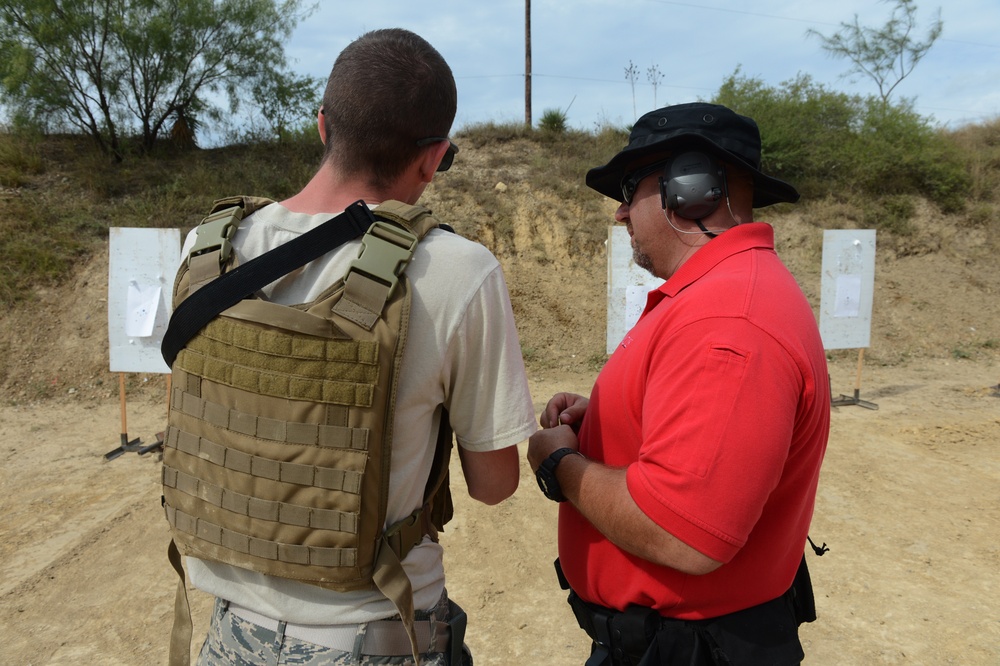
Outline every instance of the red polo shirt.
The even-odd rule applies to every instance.
[[[620,344],[597,379],[580,432],[580,451],[589,458],[614,467],[627,467],[628,490],[641,510],[666,531],[724,565],[706,576],[690,576],[630,555],[606,539],[568,502],[560,507],[559,558],[570,585],[585,600],[622,611],[630,603],[654,608],[666,616],[690,619],[713,617],[774,599],[788,590],[802,556],[829,430],[830,396],[825,355],[814,314],[796,282],[774,252],[772,227],[759,222],[731,228],[700,249],[661,288],[650,293],[644,314]]]

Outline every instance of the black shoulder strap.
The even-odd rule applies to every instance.
[[[161,354],[169,367],[188,341],[216,316],[267,285],[346,242],[364,234],[376,219],[362,199],[347,207],[344,212],[293,240],[283,244],[224,274],[196,291],[178,305],[171,317],[161,345]]]

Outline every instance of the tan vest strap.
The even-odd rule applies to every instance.
[[[188,277],[189,282],[188,291],[188,295],[193,293],[206,284],[219,277],[220,273],[220,255],[219,251],[212,252],[192,257],[189,262]]]
[[[373,576],[373,581],[378,589],[393,603],[399,613],[410,640],[414,661],[419,664],[419,651],[414,624],[414,615],[412,586],[402,567],[402,561],[414,546],[420,543],[427,531],[427,526],[422,509],[417,509],[406,518],[391,526],[383,535],[380,541]]]
[[[267,301],[259,300],[243,300],[236,305],[224,311],[222,315],[230,318],[276,326],[282,329],[318,337],[338,339],[350,339],[348,335],[341,330],[329,320],[310,313]]]
[[[176,530],[207,542],[245,555],[288,563],[324,567],[354,567],[357,561],[357,550],[352,548],[323,548],[282,543],[249,536],[202,519],[196,518],[167,504],[165,508],[169,524]]]
[[[238,196],[217,200],[211,210],[195,230],[195,238],[188,255],[177,274],[173,289],[173,304],[175,308],[186,298],[203,286],[222,275],[224,266],[236,266],[238,262],[232,250],[231,241],[244,217],[273,202],[272,200],[258,197]]]
[[[222,268],[229,260],[232,255],[232,248],[231,241],[244,215],[243,207],[237,206],[227,206],[210,213],[195,230],[195,238],[187,259],[189,264],[198,257],[211,257],[214,262],[214,266],[204,266],[202,270],[207,273],[212,272],[216,278],[222,273]]]
[[[173,382],[179,389],[183,389],[187,393],[197,397],[201,397],[201,378],[184,372],[179,369],[175,369],[173,373]]]
[[[405,226],[421,238],[431,229],[439,226],[439,222],[433,217],[430,210],[421,206],[407,204],[397,200],[387,200],[378,205],[373,211],[376,215],[396,222]]]
[[[276,461],[271,459],[252,455],[215,443],[191,433],[185,432],[175,427],[170,427],[164,445],[192,456],[197,457],[224,468],[253,476],[282,482],[331,490],[336,490],[356,495],[360,493],[361,483],[361,472],[302,464]],[[359,467],[363,467],[365,457],[363,452],[359,452]]]
[[[358,514],[353,512],[313,508],[276,501],[264,500],[232,491],[202,480],[164,465],[162,473],[163,485],[228,511],[253,518],[313,529],[341,532],[356,534],[358,530]]]
[[[171,633],[169,648],[169,666],[189,666],[192,634],[193,630],[190,607],[186,587],[186,578],[180,553],[175,543],[172,539],[168,547],[168,559],[179,577],[175,598],[173,627]]]
[[[373,224],[362,238],[362,248],[357,259],[352,262],[345,279],[345,294],[334,307],[333,312],[370,331],[380,316],[387,300],[391,297],[403,272],[411,259],[420,237],[411,232],[408,224],[402,227],[388,222],[378,221]]]
[[[186,392],[179,386],[171,389],[171,408],[217,427],[230,430],[261,439],[302,445],[362,451],[368,451],[370,429],[364,428],[291,422],[268,418],[226,407]]]
[[[236,206],[242,208],[244,217],[248,216],[254,212],[274,202],[268,198],[245,195],[238,195],[219,199],[214,201],[210,213],[214,213],[225,208]]]
[[[384,535],[380,542],[373,573],[373,581],[375,585],[393,604],[400,616],[403,625],[410,640],[413,658],[416,664],[420,665],[418,644],[414,624],[414,611],[412,586],[402,566],[400,557],[394,552]]]
[[[359,325],[367,330],[371,330],[380,316],[389,294],[388,286],[361,273],[351,272],[345,281],[345,293],[341,300],[333,307],[333,312]]]
[[[427,531],[423,520],[423,508],[416,510],[408,516],[387,529],[384,535],[384,540],[402,562],[413,547],[420,543]]]

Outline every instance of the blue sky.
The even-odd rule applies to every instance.
[[[570,125],[584,130],[608,123],[625,125],[655,107],[709,98],[738,66],[743,74],[776,86],[803,72],[825,87],[850,93],[877,94],[877,87],[869,78],[843,78],[851,63],[825,55],[818,39],[805,36],[809,28],[831,35],[857,14],[863,26],[882,27],[895,3],[849,0],[822,3],[784,0],[713,0],[704,3],[655,0],[533,0],[532,5],[532,115],[535,123],[547,108],[566,111]],[[285,48],[292,70],[325,79],[338,52],[362,32],[383,27],[405,27],[425,37],[445,56],[455,75],[460,96],[456,128],[479,122],[524,121],[524,33],[525,5],[523,0],[370,0],[366,2],[326,2],[296,28]],[[1000,118],[1000,3],[996,0],[950,0],[946,3],[918,2],[916,36],[924,38],[939,6],[945,32],[893,94],[915,99],[917,111],[950,128]],[[655,92],[646,74],[653,65],[664,75]],[[634,93],[624,73],[632,62],[638,71]]]

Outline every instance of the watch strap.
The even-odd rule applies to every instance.
[[[567,500],[561,489],[560,485],[556,476],[556,469],[562,459],[568,455],[573,454],[579,454],[579,451],[568,447],[563,447],[553,452],[541,463],[536,471],[536,479],[542,492],[547,498],[557,502],[563,502]]]

